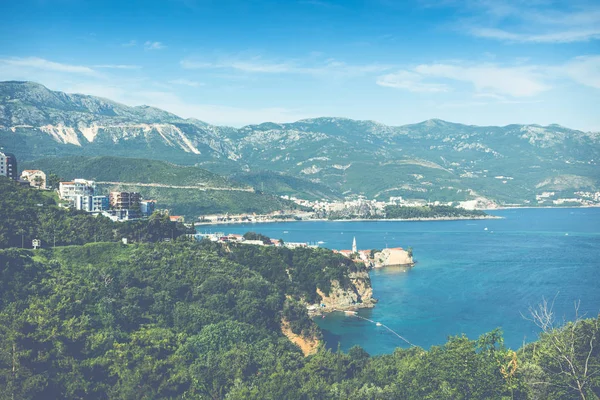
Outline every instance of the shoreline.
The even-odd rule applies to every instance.
[[[474,217],[439,217],[417,218],[401,218],[387,219],[383,218],[371,219],[367,218],[347,219],[308,219],[304,220],[290,219],[271,219],[256,221],[233,221],[199,222],[195,222],[194,226],[226,225],[243,224],[252,224],[286,222],[371,222],[421,222],[444,221],[477,220],[485,220],[504,219],[504,217],[489,215],[488,216]]]
[[[507,210],[512,209],[580,209],[595,208],[599,208],[600,205],[592,205],[570,206],[524,206],[521,205],[517,206],[500,206],[495,208],[481,209],[481,211]]]

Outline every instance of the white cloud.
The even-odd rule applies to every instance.
[[[573,0],[558,4],[553,1],[491,0],[465,0],[467,1],[445,3],[446,6],[460,8],[458,15],[463,15],[456,23],[456,30],[478,37],[514,43],[564,43],[585,42],[600,39],[600,5],[596,2]]]
[[[471,28],[471,33],[476,36],[486,38],[502,40],[512,42],[550,43],[568,43],[586,41],[600,38],[600,29],[569,30],[565,31],[552,32],[537,34],[514,33],[499,29],[487,28]]]
[[[505,95],[516,97],[524,97],[533,96],[550,89],[544,69],[534,66],[505,67],[492,64],[467,65],[459,64],[443,64],[424,64],[416,66],[410,71],[405,70],[379,77],[377,81],[377,85],[417,92],[444,92],[450,89],[449,85],[438,81],[458,81],[472,84],[478,96],[499,97]]]
[[[175,85],[181,85],[185,86],[194,87],[203,86],[204,84],[199,82],[185,79],[176,79],[174,80],[170,80],[168,83]]]
[[[135,40],[131,40],[127,42],[121,44],[122,47],[132,47],[137,45],[137,41]]]
[[[259,57],[242,58],[232,57],[210,62],[203,60],[185,59],[180,62],[181,67],[185,69],[217,69],[232,70],[247,73],[274,74],[296,74],[330,76],[341,77],[360,76],[374,73],[378,73],[391,69],[389,65],[375,64],[353,65],[332,59],[328,59],[320,61],[308,60],[304,61],[300,60],[288,60],[281,62],[266,61]]]
[[[503,67],[492,64],[487,64],[468,66],[444,64],[427,64],[416,66],[415,71],[425,77],[442,78],[471,83],[478,92],[491,92],[497,94],[503,94],[515,97],[524,97],[536,95],[550,88],[550,86],[544,82],[544,76],[539,72],[539,68],[533,66],[515,67]]]
[[[577,57],[566,64],[562,69],[566,75],[578,83],[598,89],[600,89],[600,55],[593,56],[585,56]]]
[[[377,79],[376,83],[381,86],[407,90],[413,92],[444,92],[449,90],[448,86],[444,84],[434,83],[422,83],[423,76],[417,73],[403,70],[395,73],[388,74],[381,76]]]
[[[158,50],[166,48],[166,47],[163,43],[156,41],[154,42],[150,41],[146,41],[144,44],[144,49],[147,50]]]
[[[21,58],[15,57],[14,58],[0,59],[0,63],[11,66],[21,68],[28,68],[46,71],[85,74],[92,75],[97,73],[92,68],[85,66],[64,64],[47,60],[42,58],[34,57]]]
[[[112,69],[131,70],[135,70],[143,68],[142,67],[138,65],[133,65],[113,64],[103,64],[99,65],[94,65],[93,68]]]

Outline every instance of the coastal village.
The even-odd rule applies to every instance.
[[[155,200],[145,199],[137,192],[111,191],[106,195],[98,192],[94,181],[78,178],[68,181],[60,181],[57,188],[49,188],[45,171],[24,169],[19,176],[16,157],[11,153],[0,153],[0,174],[9,178],[24,186],[28,186],[41,190],[56,190],[61,201],[59,206],[82,211],[95,215],[102,215],[114,221],[125,221],[146,218],[156,211],[168,214],[168,210],[157,209]],[[401,248],[387,248],[380,251],[372,250],[359,250],[354,237],[351,250],[333,250],[333,252],[363,264],[368,268],[376,268],[395,265],[413,265],[412,250],[405,250]],[[319,244],[300,242],[285,242],[281,240],[262,237],[253,238],[238,234],[218,233],[197,233],[192,236],[197,240],[208,240],[221,243],[238,243],[248,245],[283,247],[292,249],[299,248],[318,248]],[[292,197],[283,197],[305,207],[314,207],[317,217],[320,211],[340,210],[349,207],[354,209],[381,210],[388,204],[364,199],[352,200],[344,203],[310,202]],[[280,212],[264,216],[251,215],[219,217],[208,221],[219,222],[257,222],[263,220],[275,219],[286,215]],[[294,220],[314,218],[314,214],[307,213],[293,216]],[[184,223],[184,217],[169,215],[170,221]],[[402,198],[393,200],[398,202]]]
[[[40,170],[24,170],[18,175],[17,160],[14,154],[0,152],[0,175],[8,177],[23,186],[30,186],[40,190],[55,190],[60,200],[59,206],[87,212],[96,215],[101,215],[118,222],[146,218],[156,211],[169,215],[169,210],[157,210],[157,201],[150,199],[144,199],[139,192],[117,191],[110,191],[108,195],[99,193],[95,181],[77,178],[70,181],[64,181],[58,182],[58,187],[49,187],[45,172]],[[168,215],[172,222],[184,222],[184,216]]]

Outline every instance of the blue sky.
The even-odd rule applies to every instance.
[[[0,12],[4,17],[0,29],[0,80],[33,80],[55,90],[98,95],[130,105],[150,104],[186,117],[192,117],[216,124],[238,126],[266,121],[285,122],[322,115],[374,120],[394,126],[433,118],[478,125],[503,125],[513,123],[559,124],[578,129],[600,131],[600,1],[501,0],[373,1],[297,0],[278,1],[260,0],[164,0],[160,1],[6,0],[0,2]]]

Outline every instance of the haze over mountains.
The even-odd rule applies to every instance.
[[[536,195],[545,191],[560,191],[566,195],[579,190],[597,191],[600,187],[600,134],[569,129],[561,126],[511,125],[500,127],[470,126],[433,119],[416,124],[393,127],[374,122],[325,117],[283,124],[267,123],[236,128],[211,125],[195,119],[184,119],[162,110],[145,106],[131,107],[97,97],[52,91],[39,84],[28,82],[1,82],[0,87],[0,145],[25,160],[54,156],[80,155],[95,156],[107,155],[158,159],[180,164],[196,165],[222,175],[234,175],[256,187],[261,181],[262,171],[268,170],[283,173],[290,178],[320,184],[320,191],[331,189],[333,193],[348,195],[361,194],[371,198],[386,199],[392,196],[448,201],[471,199],[481,196],[503,203],[522,203],[534,200]]]

